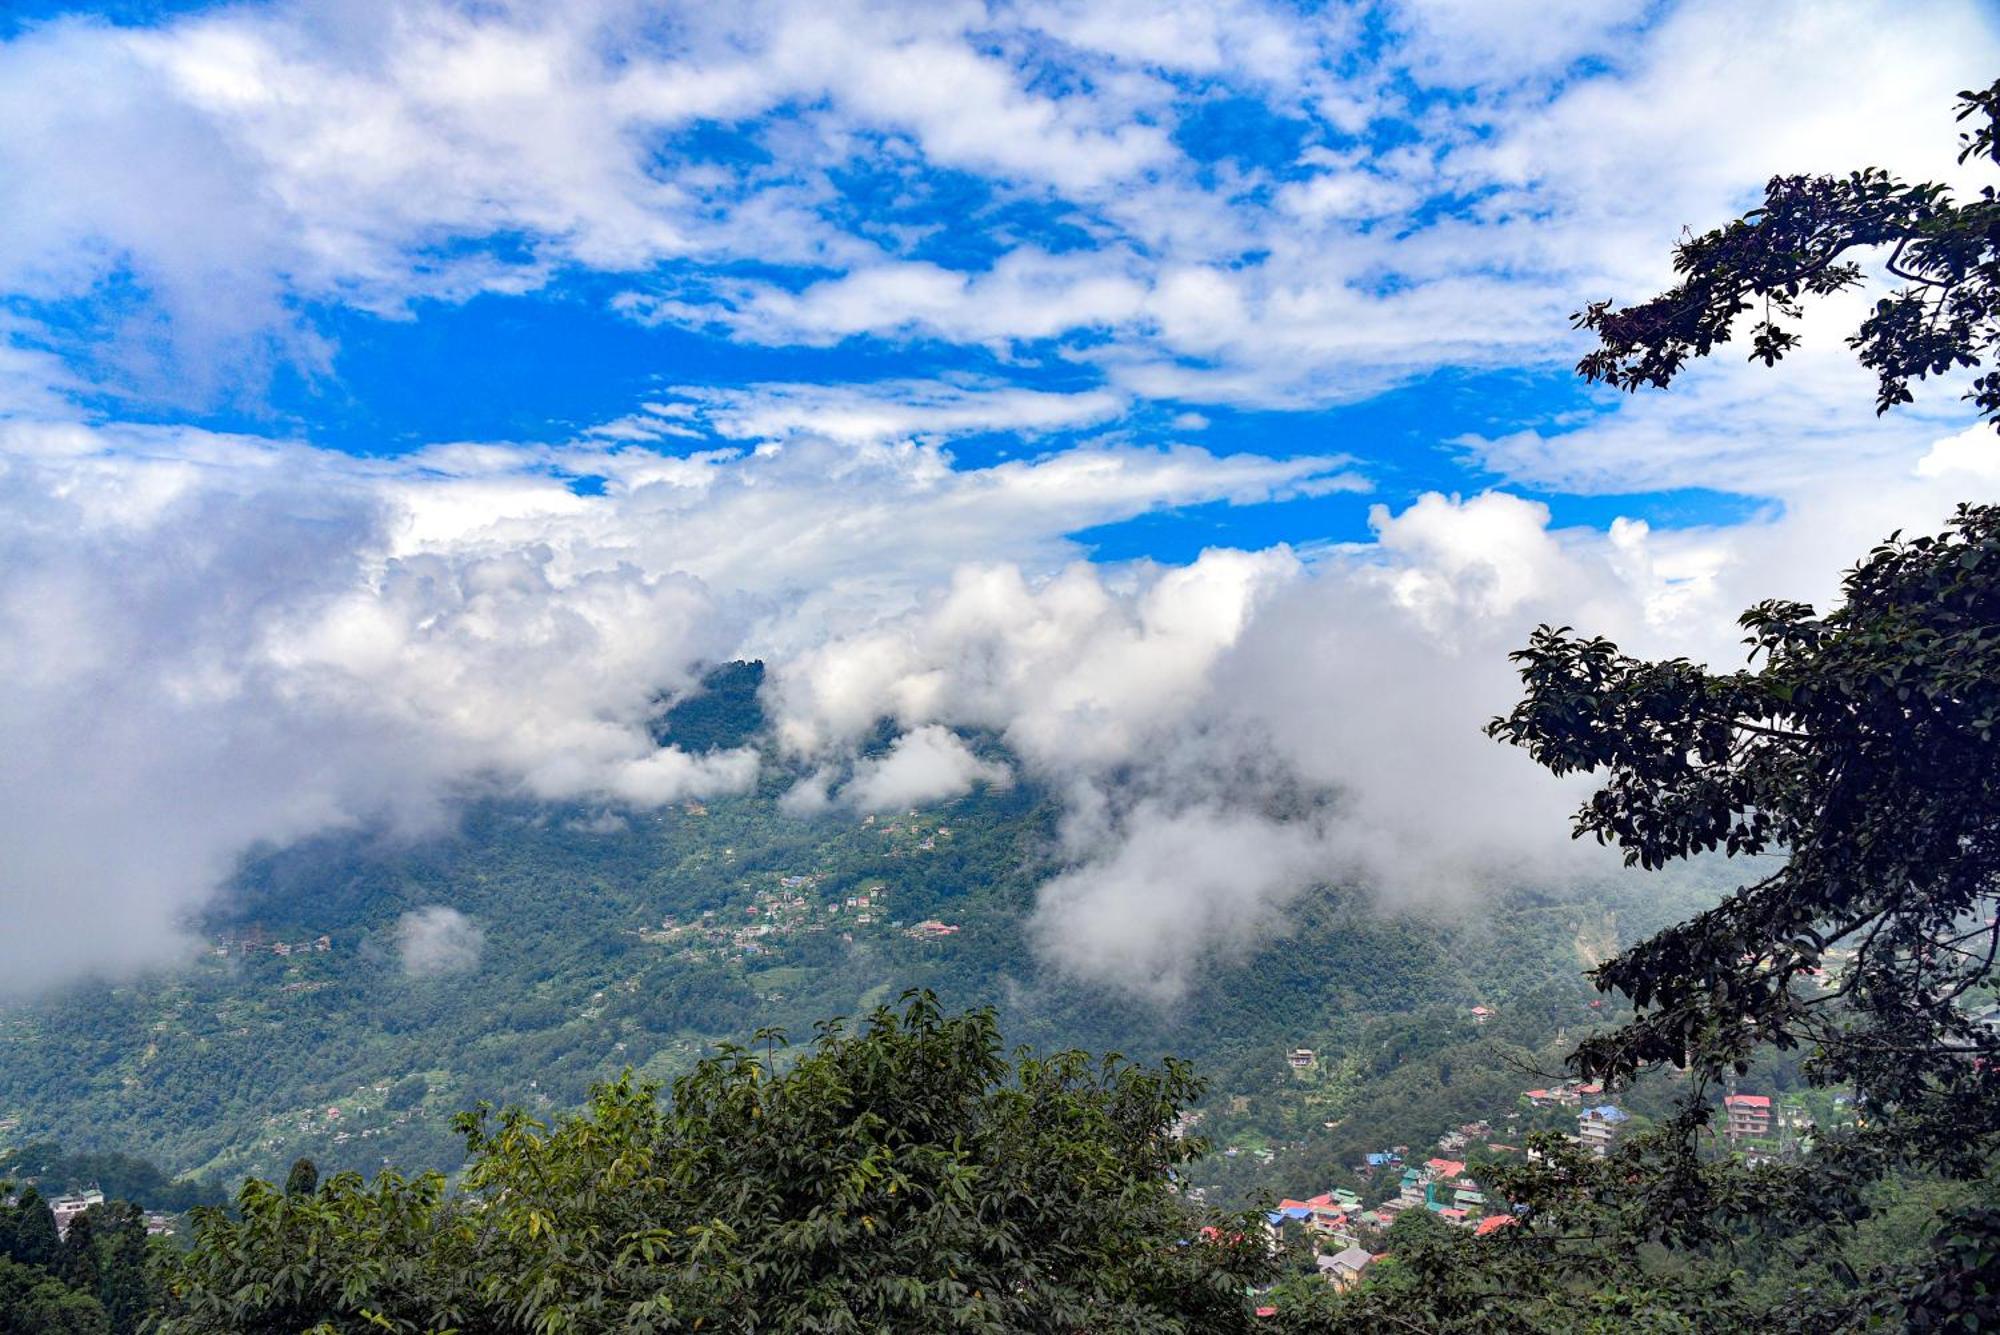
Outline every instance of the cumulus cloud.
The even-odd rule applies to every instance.
[[[1197,970],[1217,959],[1228,960],[1278,927],[1284,909],[1323,871],[1312,831],[1302,824],[1274,822],[1247,811],[1164,804],[1148,800],[1123,817],[1118,838],[1095,857],[1053,878],[1041,888],[1030,933],[1044,956],[1077,975],[1121,985],[1136,994],[1161,1002],[1177,1000]]]
[[[921,600],[968,559],[1006,559],[1038,571],[1076,559],[1064,532],[1181,502],[1265,500],[1340,474],[1340,462],[1087,447],[985,469],[957,469],[935,448],[892,444],[858,450],[814,440],[692,457],[591,441],[565,448],[444,445],[398,460],[363,460],[309,447],[181,429],[106,427],[19,418],[0,422],[0,743],[10,762],[0,773],[0,900],[10,916],[0,955],[8,985],[23,988],[172,957],[184,925],[250,846],[373,821],[413,830],[438,828],[457,796],[474,791],[639,808],[751,786],[759,766],[751,749],[696,755],[655,745],[646,727],[662,696],[690,687],[699,667],[745,650],[783,660]],[[940,734],[912,741],[855,780],[853,802],[912,802],[1002,777]],[[566,480],[585,471],[606,478],[602,495],[578,496]]]
[[[484,931],[478,924],[457,910],[446,906],[429,905],[405,913],[397,920],[396,935],[398,956],[405,974],[415,978],[470,971],[478,966],[484,946]]]
[[[1258,599],[1297,568],[1295,558],[1283,548],[1257,553],[1215,549],[1186,567],[1133,566],[1107,574],[1080,562],[1033,583],[1018,564],[960,567],[945,590],[915,614],[827,640],[791,660],[776,682],[781,740],[802,754],[852,741],[884,717],[915,727],[934,719],[998,731],[1013,750],[1031,760],[1078,757],[1105,766],[1132,759],[1158,728],[1177,722],[1197,697],[1217,653],[1240,633]]]
[[[898,736],[886,754],[861,761],[839,795],[861,811],[877,811],[927,804],[962,795],[977,785],[998,786],[1008,783],[1012,774],[1006,765],[980,760],[952,731],[929,724]]]
[[[1587,779],[1554,780],[1481,730],[1519,696],[1509,654],[1543,621],[1609,634],[1634,653],[1740,662],[1739,610],[1773,595],[1829,604],[1841,569],[1888,530],[1936,527],[2000,450],[1985,431],[1914,450],[1888,479],[1831,478],[1793,494],[1788,508],[1735,526],[1663,531],[1622,519],[1605,530],[1554,528],[1546,505],[1498,492],[1460,498],[1431,493],[1399,511],[1377,507],[1374,540],[1313,554],[1212,552],[1177,570],[1072,568],[1034,582],[1015,571],[968,571],[932,604],[780,666],[780,729],[800,748],[855,734],[863,719],[894,717],[913,735],[948,726],[998,730],[1032,776],[1064,795],[1064,869],[1041,888],[1031,936],[1060,968],[1169,1002],[1208,964],[1283,929],[1289,907],[1327,884],[1364,888],[1386,906],[1455,904],[1508,886],[1573,882],[1616,873],[1615,854],[1569,840],[1569,815],[1588,789]]]
[[[1013,569],[963,571],[947,594],[910,615],[782,664],[777,675],[781,735],[803,750],[852,736],[880,716],[902,722],[906,740],[939,733],[939,725],[997,730],[1033,776],[1064,795],[1064,871],[1042,889],[1033,937],[1059,966],[1163,1000],[1177,995],[1208,961],[1269,934],[1298,896],[1329,882],[1370,887],[1387,903],[1440,902],[1529,878],[1603,870],[1565,839],[1576,788],[1545,781],[1528,761],[1485,740],[1479,725],[1510,702],[1515,682],[1505,656],[1540,618],[1562,616],[1618,633],[1644,627],[1647,603],[1671,562],[1638,526],[1603,535],[1551,532],[1545,507],[1496,492],[1464,500],[1428,495],[1398,514],[1377,509],[1377,542],[1303,561],[1289,552],[1209,551],[1186,568],[1070,569],[1035,583]]]

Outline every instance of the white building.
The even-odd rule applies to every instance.
[[[70,1223],[74,1218],[90,1208],[104,1204],[105,1200],[104,1194],[98,1190],[92,1189],[80,1193],[56,1198],[49,1202],[59,1236],[66,1237]]]

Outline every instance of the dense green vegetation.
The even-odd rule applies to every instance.
[[[592,812],[492,803],[467,810],[457,829],[414,845],[354,834],[257,856],[202,931],[230,953],[118,985],[90,985],[0,1014],[0,1114],[19,1119],[18,1138],[140,1154],[184,1176],[278,1175],[301,1152],[331,1168],[454,1167],[461,1161],[449,1117],[480,1099],[550,1112],[580,1105],[590,1086],[629,1066],[654,1079],[684,1071],[711,1043],[771,1022],[796,1031],[919,985],[962,1007],[998,998],[1008,1034],[1039,1045],[1189,1056],[1215,1081],[1208,1107],[1248,1096],[1255,1112],[1235,1117],[1246,1142],[1308,1140],[1332,1114],[1302,1105],[1282,1054],[1295,1044],[1358,1053],[1385,1071],[1413,1028],[1460,1035],[1471,1004],[1499,1008],[1498,1036],[1532,1049],[1595,1019],[1581,969],[1601,952],[1695,908],[1704,893],[1697,880],[1668,893],[1615,884],[1496,897],[1471,918],[1384,915],[1363,895],[1332,889],[1248,959],[1214,969],[1183,1008],[1168,1011],[1041,972],[1022,933],[1036,883],[1047,874],[1053,808],[1026,785],[917,814],[802,822],[782,815],[770,791],[601,824]],[[426,903],[459,908],[485,929],[479,966],[459,973],[409,977],[394,949],[399,916]],[[1499,1068],[1498,1050],[1468,1036],[1459,1069]],[[931,917],[962,928],[941,941],[912,940],[906,928]],[[762,923],[772,932],[740,943],[700,933]],[[330,948],[275,955],[270,947],[324,936]],[[1443,1126],[1471,1111],[1411,1109]],[[177,1208],[150,1183],[138,1197]]]
[[[795,1063],[765,1044],[726,1049],[678,1080],[668,1104],[626,1079],[596,1090],[586,1114],[546,1127],[518,1112],[463,1120],[473,1163],[457,1195],[441,1179],[336,1177],[310,1194],[246,1188],[238,1217],[204,1211],[197,1247],[169,1271],[165,1335],[324,1330],[611,1331],[615,1330],[932,1331],[1224,1331],[1250,1328],[1243,1293],[1270,1265],[1252,1222],[1216,1218],[1206,1239],[1171,1187],[1171,1174],[1194,1150],[1167,1130],[1195,1085],[1180,1063],[1153,1070],[1073,1053],[1005,1058],[991,1013],[943,1014],[928,996],[877,1009],[853,1034],[829,1025]]]
[[[12,1203],[0,1205],[0,1335],[133,1335],[157,1308],[163,1294],[155,1287],[144,1214],[136,1204],[112,1199],[73,1218],[62,1237],[48,1202],[32,1184],[12,1194]]]
[[[698,688],[667,704],[653,721],[652,736],[661,746],[674,745],[695,754],[756,744],[766,723],[758,693],[764,681],[764,664],[759,661],[738,661],[719,665],[705,674]]]

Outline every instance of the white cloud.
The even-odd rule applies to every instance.
[[[930,724],[898,736],[886,754],[861,760],[839,796],[861,811],[880,811],[933,803],[967,793],[975,786],[1003,786],[1011,780],[1011,771],[1003,764],[981,761],[952,731]]]
[[[1076,975],[1121,984],[1137,994],[1161,1002],[1177,1001],[1201,966],[1239,954],[1282,928],[1282,912],[1318,876],[1321,864],[1311,831],[1301,824],[1278,824],[1244,811],[1145,803],[1126,816],[1118,841],[1096,857],[1044,884],[1030,932],[1043,955]]]
[[[626,311],[773,343],[919,337],[993,348],[1052,339],[1109,377],[1111,392],[1275,406],[1342,401],[1449,366],[1561,365],[1576,354],[1563,317],[1593,295],[1643,295],[1666,277],[1665,250],[1680,227],[1728,217],[1769,173],[1880,162],[1910,174],[1973,180],[1953,164],[1949,97],[1984,78],[2000,49],[1991,16],[1972,3],[1723,4],[1518,6],[1418,0],[1388,10],[1385,41],[1363,38],[1363,14],[1235,4],[1175,9],[1074,4],[670,7],[671,23],[620,3],[480,10],[359,0],[349,5],[219,9],[137,29],[75,17],[33,27],[0,48],[0,205],[12,222],[0,290],[39,300],[83,298],[116,281],[134,295],[106,332],[125,379],[197,393],[283,359],[324,375],[334,354],[302,312],[327,301],[403,316],[417,299],[531,290],[574,268],[629,275]],[[1203,165],[1173,134],[1232,96],[1300,128],[1297,163]],[[842,172],[899,180],[909,218],[874,218],[844,191]],[[964,172],[993,191],[992,206],[917,208],[937,172]],[[673,136],[702,122],[736,129],[755,150],[721,161],[684,148]],[[1349,145],[1372,118],[1409,125],[1415,137],[1370,154]],[[1069,242],[1054,249],[1002,206],[1041,205]],[[911,253],[943,228],[977,242],[963,261]],[[806,267],[783,282],[742,277],[744,261]],[[1409,102],[1404,74],[1460,95]]]
[[[247,847],[366,821],[433,829],[467,790],[640,807],[750,786],[758,764],[749,750],[695,756],[654,746],[646,726],[660,694],[687,687],[696,668],[743,649],[788,658],[919,602],[969,560],[999,560],[1046,572],[1078,557],[1064,533],[1171,504],[1262,500],[1341,482],[1340,461],[1086,447],[984,469],[956,469],[935,446],[836,446],[814,439],[685,457],[592,442],[562,448],[459,444],[386,461],[193,430],[0,421],[0,723],[1,902],[10,922],[0,952],[10,986],[31,987],[98,969],[116,971],[173,955],[184,916],[201,905]],[[931,739],[853,785],[852,800],[911,800],[942,782],[999,777]],[[583,472],[607,478],[603,495],[577,496],[563,479]]]
[[[457,910],[446,906],[430,905],[402,914],[396,929],[396,947],[404,972],[413,977],[427,977],[468,971],[477,967],[483,952],[484,931],[478,924]]]
[[[1569,840],[1569,816],[1589,783],[1555,780],[1482,734],[1485,721],[1511,707],[1520,687],[1507,656],[1543,621],[1609,635],[1634,653],[1740,663],[1739,610],[1770,596],[1830,604],[1840,571],[1888,531],[1939,527],[1972,474],[1938,465],[1962,452],[1983,469],[1991,442],[1964,436],[1908,451],[1899,477],[1832,473],[1793,492],[1785,508],[1735,526],[1666,532],[1621,520],[1605,531],[1552,528],[1546,506],[1498,492],[1463,498],[1428,495],[1399,511],[1376,508],[1374,542],[1330,549],[1304,565],[1286,553],[1211,552],[1180,570],[1072,568],[1037,581],[1005,567],[965,571],[929,605],[779,664],[776,701],[783,733],[802,749],[822,751],[887,716],[913,734],[943,726],[998,730],[1032,776],[1065,796],[1064,869],[1041,889],[1032,935],[1059,967],[1167,1002],[1196,980],[1205,964],[1283,930],[1289,909],[1321,884],[1360,885],[1390,904],[1460,903],[1499,887],[1611,875],[1616,855]]]
[[[2000,438],[1990,425],[1982,423],[1953,436],[1936,441],[1918,462],[1915,470],[1919,476],[1927,478],[1951,477],[1962,485],[2000,481]]]
[[[849,744],[885,717],[916,727],[933,720],[998,731],[1013,750],[1037,764],[1109,766],[1137,758],[1160,729],[1176,724],[1197,699],[1216,656],[1242,632],[1259,601],[1298,570],[1292,555],[1279,549],[1267,552],[1210,551],[1186,568],[1134,567],[1109,577],[1080,563],[1036,584],[1015,564],[960,567],[946,591],[916,612],[810,648],[787,664],[776,684],[781,739],[804,754]]]
[[[1959,435],[1908,448],[1897,467],[1827,472],[1790,490],[1783,509],[1733,527],[1663,532],[1623,520],[1606,531],[1551,529],[1546,507],[1499,493],[1375,508],[1375,541],[1316,552],[1211,550],[1185,566],[1080,564],[1062,533],[1176,500],[1260,500],[1339,475],[1337,459],[1288,464],[1184,452],[1070,450],[1033,462],[958,470],[929,448],[788,445],[680,459],[629,447],[455,447],[384,462],[198,432],[14,423],[0,453],[0,719],[9,977],[17,987],[157,960],[243,849],[366,820],[426,828],[468,787],[593,803],[600,812],[746,787],[757,773],[750,754],[658,751],[644,727],[659,692],[686,685],[696,664],[743,651],[769,658],[780,739],[818,769],[786,798],[795,816],[934,801],[1010,777],[949,730],[989,730],[1065,801],[1064,872],[1046,891],[1039,930],[1060,964],[1164,998],[1324,881],[1366,883],[1391,900],[1461,895],[1510,879],[1576,874],[1564,811],[1576,795],[1478,731],[1516,691],[1506,656],[1541,619],[1604,631],[1639,652],[1737,660],[1736,610],[1766,596],[1826,600],[1838,570],[1890,529],[1932,528],[1988,469],[1991,440]],[[1212,832],[1239,874],[1225,879],[1180,848],[1191,830]],[[850,750],[886,716],[902,735],[886,754],[854,765]],[[559,482],[567,470],[607,477],[604,495],[577,497]]]

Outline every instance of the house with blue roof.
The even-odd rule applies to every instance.
[[[1578,1114],[1579,1142],[1599,1158],[1605,1157],[1615,1144],[1625,1125],[1630,1119],[1628,1114],[1613,1105],[1606,1104],[1587,1108]]]

